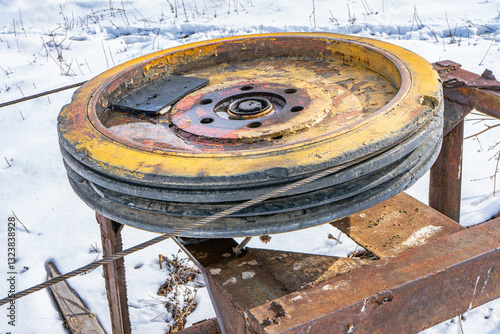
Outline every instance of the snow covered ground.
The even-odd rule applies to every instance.
[[[500,1],[452,1],[339,0],[335,1],[317,0],[152,0],[145,2],[130,0],[56,1],[0,0],[0,103],[92,78],[108,68],[150,52],[186,43],[241,34],[292,31],[319,31],[352,34],[384,40],[414,51],[431,62],[448,59],[461,63],[465,69],[481,74],[487,68],[500,75],[500,12]],[[70,190],[59,152],[56,130],[56,121],[60,108],[70,100],[71,90],[0,109],[0,248],[0,299],[7,295],[7,240],[8,218],[16,215],[30,233],[21,226],[17,227],[17,289],[22,290],[46,280],[45,262],[52,259],[63,273],[86,264],[101,256],[100,236],[93,212]],[[177,248],[170,240],[125,258],[132,327],[135,333],[162,333],[168,330],[170,315],[163,306],[164,298],[155,294],[169,273],[158,266],[158,254],[168,255],[177,253]],[[498,193],[500,184],[494,177],[500,146],[500,130],[496,128],[477,137],[465,141],[463,174],[462,223],[468,226],[487,220],[500,211],[500,195],[493,196],[494,182]],[[0,333],[65,333],[62,321],[46,290],[16,301],[16,327],[9,326],[6,306],[0,307]],[[295,251],[344,256],[353,249],[353,244],[344,236],[340,245],[326,237],[331,228],[319,227],[312,229],[273,237],[273,241],[265,246]],[[427,330],[426,334],[447,333],[500,333],[500,299],[466,313],[460,325],[457,317]],[[68,281],[99,319],[107,332],[111,332],[101,268]],[[198,308],[188,319],[188,324],[214,316],[207,292],[202,288],[197,295]],[[466,137],[500,122],[472,114],[466,124]],[[126,227],[123,232],[124,247],[130,247],[153,237],[152,233]],[[407,192],[426,203],[427,182],[425,177]],[[259,241],[252,241],[250,246],[262,247]]]

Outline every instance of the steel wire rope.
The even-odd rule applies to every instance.
[[[0,300],[0,306],[1,306],[48,287],[96,268],[102,265],[107,264],[143,249],[175,236],[179,236],[188,231],[197,227],[200,227],[244,209],[264,201],[268,199],[309,183],[348,167],[359,162],[359,161],[353,161],[343,165],[330,168],[313,175],[262,195],[250,200],[244,202],[196,222],[192,223],[168,233],[161,235],[150,240],[107,257],[89,264],[67,273],[53,278],[45,282],[16,293]]]
[[[2,103],[0,103],[0,108],[26,101],[48,95],[62,91],[74,88],[81,86],[87,82],[87,81],[77,83],[61,87],[51,90],[36,94],[25,97],[18,99]]]

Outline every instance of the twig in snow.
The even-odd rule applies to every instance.
[[[316,24],[315,7],[315,2],[316,1],[312,0],[312,5],[313,7],[311,15],[310,14],[309,19],[311,22],[311,17],[313,18],[314,26],[312,27],[316,28]]]
[[[85,62],[90,72],[91,73],[92,73],[91,69],[85,57],[84,58]]]
[[[189,20],[187,12],[185,5],[184,0],[182,2],[182,3],[185,19],[185,21],[183,22],[188,23],[189,21]]]
[[[126,26],[130,26],[130,24],[128,20],[128,18],[126,14],[123,2],[123,0],[121,0],[122,8],[121,12],[120,10],[119,12],[122,18],[126,25]]]
[[[493,36],[493,39],[485,54],[483,58],[479,64],[479,66],[483,65],[483,62],[489,52],[490,49],[494,42],[496,42],[496,38],[497,37]]]
[[[4,158],[7,163],[10,168],[11,166],[11,165],[6,157],[4,157]]]
[[[431,33],[435,39],[437,44],[439,42],[435,32],[432,28],[428,27],[428,28],[431,32]]]
[[[27,37],[27,35],[26,31],[24,27],[24,23],[23,22],[20,7],[19,10],[19,15],[21,24],[21,28],[23,31],[26,37]]]
[[[20,91],[22,96],[25,97],[25,96],[21,88],[17,85],[16,86],[19,90]]]
[[[452,34],[451,29],[449,25],[448,17],[447,16],[447,12],[446,14],[446,22],[448,27],[450,40],[450,44],[454,44],[456,41],[454,34]],[[456,27],[455,30],[456,32]]]
[[[16,214],[12,211],[11,211],[14,217],[23,227],[26,231],[27,233],[31,233],[29,231],[26,227],[19,219]]]
[[[367,0],[361,0],[363,6],[367,14],[367,15],[374,14],[378,14],[378,12],[375,13],[373,10],[374,9],[371,9],[366,1]]]
[[[348,22],[350,25],[355,24],[353,23],[357,20],[356,19],[355,15],[350,16],[352,15],[351,14],[349,4],[347,4],[348,14]]]
[[[108,47],[110,55],[112,61],[114,66],[116,66],[115,61],[114,63],[114,58],[113,58],[111,50],[109,44]]]
[[[496,191],[497,175],[500,171],[499,172],[500,155],[500,151],[498,151],[495,155],[497,156],[497,160],[493,177],[493,185],[494,183],[493,195],[495,198],[496,194]]]
[[[492,126],[487,127],[487,129],[485,129],[473,135],[469,136],[463,139],[468,139],[479,135],[486,132],[487,131],[488,131],[493,128],[500,126],[500,123]]]
[[[0,65],[0,68],[9,79],[11,77],[8,75],[12,74],[12,71],[8,72],[10,71],[6,70]],[[8,68],[9,70],[11,69],[9,68]]]
[[[106,62],[108,68],[109,70],[109,64],[108,60],[104,46],[102,39],[101,38],[101,43],[102,47]]]
[[[460,315],[458,316],[459,320],[459,323],[461,334],[465,334],[464,333],[462,325],[462,316],[464,315]]]
[[[416,7],[416,5],[414,5],[414,13],[415,23],[416,23],[418,28],[421,29],[425,26],[424,25],[421,20],[418,14]]]
[[[82,76],[84,76],[84,74],[81,68],[77,58],[74,59],[76,59],[76,63],[79,70]]]
[[[245,7],[240,3],[242,2],[238,2],[239,4],[246,13],[248,13],[248,12]]]
[[[333,23],[338,26],[340,25],[338,21],[333,15],[331,11],[332,10],[329,10],[330,16],[329,20]]]

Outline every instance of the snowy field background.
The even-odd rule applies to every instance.
[[[399,45],[420,54],[430,62],[450,59],[462,64],[464,69],[481,74],[487,67],[500,77],[500,1],[457,1],[329,0],[151,0],[147,2],[132,0],[56,1],[0,0],[0,103],[89,79],[113,66],[147,53],[186,43],[229,36],[256,33],[301,31],[306,32],[320,31],[351,34],[379,39]],[[7,220],[15,214],[26,227],[17,229],[17,289],[22,290],[46,280],[45,262],[52,259],[62,272],[68,272],[101,257],[100,234],[93,212],[71,190],[66,177],[58,147],[56,121],[60,108],[71,100],[71,90],[0,109],[0,248],[0,298],[7,296]],[[500,211],[500,182],[494,178],[500,145],[500,128],[495,128],[479,136],[465,141],[464,152],[462,207],[462,225],[469,226],[487,220]],[[131,320],[134,333],[163,333],[168,330],[171,316],[162,305],[166,298],[155,295],[169,273],[158,266],[158,254],[168,255],[178,253],[172,241],[167,241],[125,258]],[[41,291],[16,302],[16,327],[9,326],[6,306],[0,307],[0,333],[65,333],[62,321],[47,291]],[[328,225],[274,237],[267,246],[253,239],[250,246],[341,256],[345,256],[354,250],[354,244],[343,235],[341,245],[326,236],[333,231]],[[500,299],[466,313],[460,323],[457,316],[422,333],[428,334],[482,333],[500,334]],[[96,270],[68,281],[98,318],[107,332],[111,331],[102,270]],[[200,288],[197,297],[198,308],[188,319],[188,325],[214,316],[207,292]],[[126,227],[123,231],[124,249],[155,237],[152,233]],[[466,137],[500,122],[495,120],[484,120],[485,116],[471,115],[466,123]],[[426,203],[428,181],[426,176],[407,192]],[[497,194],[493,196],[495,181]]]

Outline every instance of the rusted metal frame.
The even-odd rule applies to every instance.
[[[194,324],[190,327],[176,332],[178,334],[220,334],[222,333],[217,322],[217,318],[212,318]]]
[[[218,318],[222,333],[244,333],[247,327],[246,310],[257,306],[269,301],[316,284],[338,274],[347,272],[353,269],[371,262],[370,260],[340,258],[262,249],[246,248],[241,256],[235,257],[232,250],[237,244],[234,239],[211,239],[192,242],[188,239],[183,239],[185,244],[180,244],[181,248],[190,256],[203,273],[206,285],[209,290]]]
[[[379,204],[347,217],[330,223],[348,236],[358,244],[381,259],[388,258],[421,244],[461,231],[464,227],[409,195],[403,192]]]
[[[461,185],[462,171],[464,119],[471,110],[475,109],[496,118],[500,118],[500,84],[488,69],[481,75],[476,74],[462,69],[460,64],[450,61],[443,61],[432,64],[440,75],[443,84],[445,103],[444,137],[441,152],[430,172],[429,205],[459,223],[460,217]]]
[[[246,333],[286,333],[290,334],[295,333],[415,333],[478,306],[500,297],[500,218],[475,226],[401,253],[395,256],[355,270],[350,273],[335,277],[308,289],[292,293],[246,311],[248,326]],[[287,313],[278,322],[266,325],[265,320],[276,316],[276,303]]]
[[[467,101],[469,106],[485,114],[495,118],[500,119],[500,91],[487,90],[483,89],[473,88],[467,87],[469,88],[465,88],[449,89],[445,90],[445,95],[451,101],[461,102],[463,98]],[[500,88],[500,82],[499,85]]]
[[[500,219],[467,230],[407,195],[399,194],[400,202],[383,203],[362,212],[370,220],[369,210],[379,212],[375,216],[384,216],[390,225],[401,221],[410,209],[415,210],[415,216],[407,217],[411,223],[419,219],[441,229],[434,241],[411,250],[392,252],[391,257],[373,262],[369,265],[332,278],[283,292],[280,296],[260,305],[254,297],[276,288],[284,289],[283,280],[274,283],[261,280],[251,283],[246,287],[225,281],[230,277],[236,277],[247,269],[241,267],[250,261],[258,260],[259,269],[268,270],[270,259],[275,257],[265,253],[273,251],[248,249],[242,257],[234,257],[231,250],[238,243],[231,239],[208,240],[183,247],[195,260],[204,274],[214,302],[220,311],[219,317],[230,333],[306,333],[348,333],[351,329],[358,333],[414,333],[500,296],[499,275],[500,253]],[[308,258],[302,271],[315,269]],[[390,210],[397,212],[396,220],[391,219],[388,214]],[[282,328],[282,323],[296,322],[289,327]],[[288,270],[281,268],[283,272],[294,274],[293,267]],[[330,315],[320,314],[324,310],[333,310]],[[221,272],[212,273],[214,268],[222,268]],[[402,314],[401,309],[409,310]]]
[[[122,258],[103,266],[107,297],[109,306],[112,326],[112,333],[117,334],[122,333],[127,334],[131,334],[131,326],[128,307],[125,274],[124,259]],[[100,226],[102,246],[103,248],[103,257],[108,257],[118,252],[122,251],[122,244],[121,231],[124,225],[107,218],[96,212],[96,218]]]
[[[444,136],[441,151],[436,161],[430,171],[429,200],[429,206],[442,213],[457,222],[460,221],[461,189],[462,173],[463,145],[464,123],[463,118]],[[445,108],[449,113],[456,105],[445,100]],[[462,110],[454,114],[463,114],[463,108],[458,108]]]
[[[439,74],[443,83],[445,99],[451,102],[474,109],[496,118],[500,118],[500,83],[495,77],[490,70],[485,70],[483,74],[479,75],[462,69],[461,65],[452,61],[447,60],[433,63],[433,67]]]

